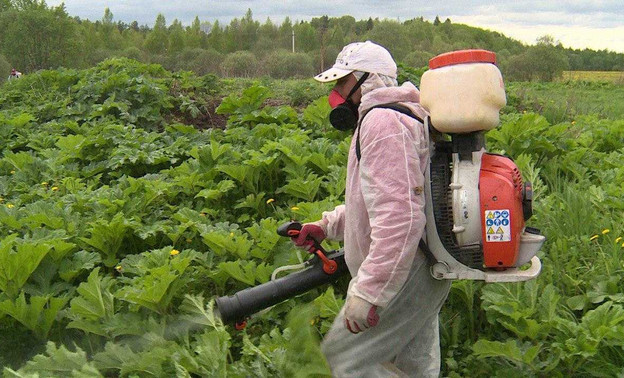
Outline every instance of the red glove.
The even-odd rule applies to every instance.
[[[309,223],[304,224],[301,229],[298,237],[292,239],[295,245],[311,253],[313,252],[314,246],[314,241],[308,239],[310,238],[314,239],[319,245],[326,237],[326,225],[324,221],[320,219],[320,221]]]
[[[376,312],[377,306],[373,305],[367,301],[357,296],[352,295],[347,297],[344,315],[345,321],[345,325],[349,331],[355,334],[362,332],[371,327],[376,326],[379,320],[379,316]]]

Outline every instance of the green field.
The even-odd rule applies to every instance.
[[[318,345],[344,301],[345,283],[319,288],[250,319],[244,332],[222,324],[212,313],[212,298],[268,281],[274,268],[299,261],[291,242],[274,234],[278,225],[293,218],[304,222],[318,219],[323,212],[343,202],[349,136],[332,129],[328,122],[327,87],[309,81],[239,80],[177,72],[124,59],[112,59],[86,70],[39,71],[0,87],[0,307],[0,364],[6,377],[189,376],[224,377],[330,377]],[[500,127],[487,133],[489,151],[509,154],[535,189],[534,217],[529,225],[539,227],[548,240],[539,255],[544,265],[540,277],[530,283],[490,284],[468,281],[455,282],[441,315],[442,374],[451,377],[611,377],[624,375],[624,226],[624,142],[623,87],[611,83],[559,83],[507,83],[508,99]]]
[[[624,86],[601,82],[574,82],[556,83],[520,82],[507,84],[507,105],[502,112],[534,112],[544,116],[550,123],[570,122],[583,115],[595,115],[601,119],[619,120],[624,119]]]
[[[561,76],[560,80],[565,81],[577,81],[600,82],[608,82],[620,85],[624,84],[624,71],[564,71]]]

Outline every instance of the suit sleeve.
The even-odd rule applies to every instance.
[[[327,232],[327,238],[331,240],[340,241],[344,241],[345,219],[345,205],[339,205],[332,211],[324,212],[322,218],[326,226]]]

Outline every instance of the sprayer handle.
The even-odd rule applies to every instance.
[[[278,235],[285,237],[293,237],[294,231],[298,231],[294,237],[296,237],[299,233],[303,226],[300,222],[295,221],[291,221],[283,224],[278,227],[277,231]]]
[[[283,224],[278,227],[277,231],[278,235],[286,237],[290,237],[292,239],[298,238],[303,227],[301,223],[296,221],[292,221]],[[309,251],[314,254],[316,250],[320,250],[324,255],[326,252],[317,240],[311,236],[308,235],[305,240],[312,241],[314,250]]]
[[[328,274],[332,274],[336,272],[338,267],[335,261],[328,259],[326,255],[327,253],[317,240],[311,237],[306,238],[313,242],[313,250],[309,252],[316,254],[323,264],[323,268],[324,272]],[[303,226],[300,222],[295,221],[291,221],[283,224],[278,227],[277,231],[278,235],[286,237],[294,238],[298,237]]]

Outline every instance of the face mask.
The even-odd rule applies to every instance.
[[[329,96],[329,102],[333,109],[330,113],[329,118],[333,127],[341,131],[353,130],[356,128],[358,119],[358,106],[352,102],[351,97],[368,77],[370,73],[365,73],[363,75],[349,93],[346,99],[343,99],[341,95],[333,89]]]

